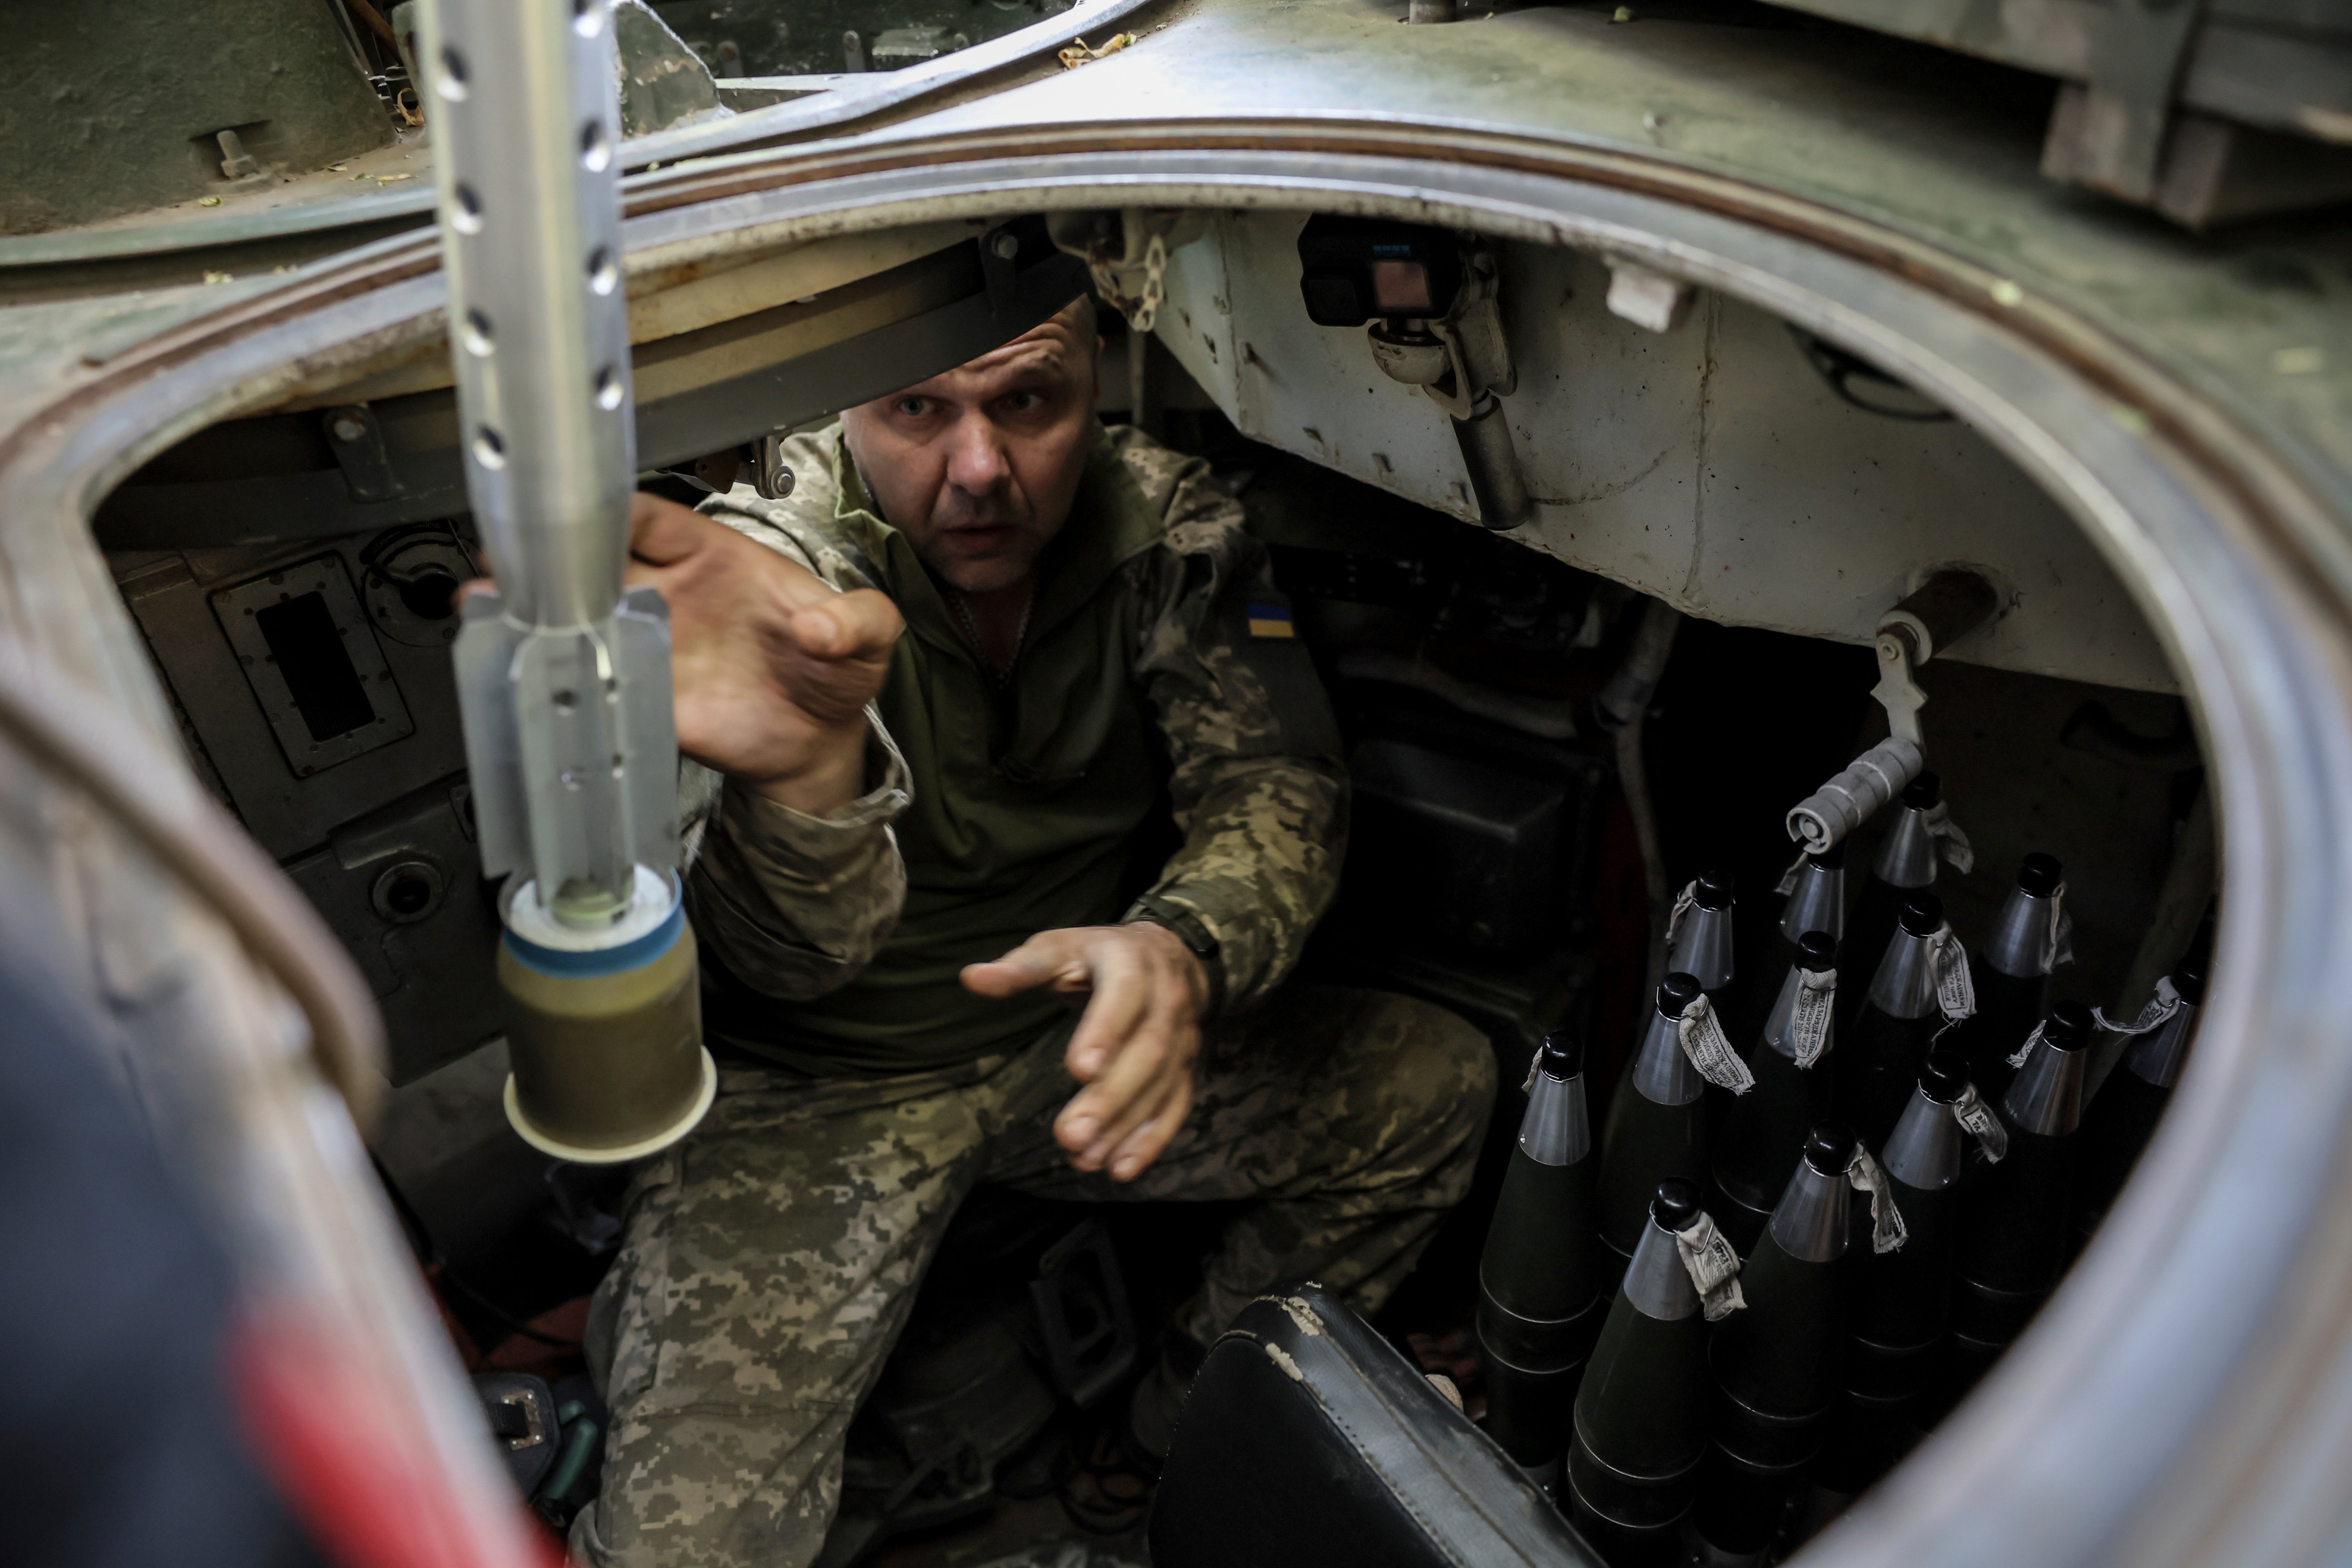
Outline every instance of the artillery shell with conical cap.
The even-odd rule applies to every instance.
[[[1818,1439],[1817,1427],[1831,1401],[1844,1325],[1839,1263],[1847,1251],[1850,1211],[1846,1173],[1856,1149],[1853,1134],[1841,1124],[1824,1123],[1812,1130],[1765,1231],[1741,1271],[1741,1288],[1748,1305],[1718,1326],[1709,1358],[1725,1402],[1718,1411],[1716,1438],[1737,1457],[1757,1465],[1793,1465],[1807,1459]]]
[[[1801,1156],[1809,1130],[1830,1117],[1832,1110],[1832,1056],[1835,1029],[1811,1067],[1801,1066],[1794,1026],[1803,973],[1832,971],[1836,961],[1834,937],[1823,930],[1803,932],[1780,984],[1779,995],[1748,1061],[1756,1086],[1730,1105],[1713,1152],[1714,1185],[1719,1200],[1713,1209],[1718,1226],[1744,1257],[1751,1251]]]
[[[1929,1053],[1910,1104],[1880,1154],[1889,1196],[1904,1217],[1908,1238],[1903,1247],[1881,1254],[1861,1246],[1850,1247],[1845,1266],[1850,1300],[1850,1331],[1843,1378],[1846,1397],[1834,1410],[1809,1477],[1823,1492],[1847,1498],[1863,1491],[1893,1467],[1919,1436],[1921,1396],[1932,1388],[1948,1318],[1956,1223],[1956,1188],[1965,1163],[1966,1139],[1953,1110],[1969,1087],[1964,1055],[1943,1048]]]
[[[1670,973],[1657,991],[1655,1004],[1636,1054],[1616,1087],[1604,1129],[1600,1177],[1601,1232],[1603,1242],[1621,1258],[1630,1258],[1645,1233],[1652,1200],[1661,1183],[1672,1177],[1696,1184],[1706,1177],[1704,1091],[1706,1084],[1682,1048],[1678,1021],[1703,992],[1699,981],[1688,973]]]
[[[1737,973],[1733,935],[1734,911],[1734,881],[1730,871],[1711,868],[1691,884],[1692,901],[1676,929],[1668,956],[1668,972],[1692,974],[1719,1009],[1728,1006]]]
[[[1864,1001],[1867,979],[1874,973],[1895,935],[1902,905],[1914,893],[1932,890],[1937,877],[1938,855],[1927,815],[1941,802],[1939,777],[1933,772],[1924,772],[1915,777],[1899,796],[1891,823],[1882,837],[1869,874],[1853,900],[1840,945],[1844,963],[1854,972],[1856,984],[1843,993],[1837,1016],[1841,1028],[1848,1026]]]
[[[1580,1041],[1555,1035],[1544,1043],[1481,1262],[1477,1329],[1488,1399],[1487,1431],[1538,1481],[1550,1481],[1568,1442],[1574,1384],[1600,1326],[1607,1269],[1599,1239],[1595,1182],[1598,1161],[1589,1130]]]
[[[1576,1398],[1568,1465],[1568,1500],[1576,1522],[1614,1564],[1663,1560],[1690,1504],[1696,1472],[1706,1443],[1706,1331],[1700,1300],[1678,1250],[1675,1233],[1692,1227],[1703,1214],[1696,1184],[1675,1178],[1658,1184],[1631,1264],[1613,1300]]]
[[[2008,1133],[2008,1152],[2000,1162],[1979,1161],[1961,1184],[1951,1323],[1957,1392],[1973,1380],[2022,1329],[2056,1282],[2066,1261],[2071,1190],[2076,1159],[2084,1060],[2094,1025],[2088,1010],[2070,1001],[2053,1006],[2039,1040],[2001,1101],[1999,1113]]]
[[[1703,1468],[1693,1524],[1696,1536],[1718,1553],[1748,1556],[1769,1545],[1786,1501],[1817,1449],[1834,1394],[1843,1336],[1843,1271],[1851,1209],[1846,1173],[1856,1152],[1853,1135],[1841,1124],[1824,1123],[1811,1130],[1770,1218],[1739,1276],[1748,1308],[1719,1323],[1708,1352],[1718,1396],[1711,1425],[1715,1450]]]
[[[2211,944],[2210,923],[2201,928],[2168,977],[2178,1005],[2170,1016],[2134,1040],[2089,1100],[2083,1117],[2081,1158],[2074,1204],[2074,1225],[2079,1235],[2087,1235],[2100,1221],[2128,1176],[2166,1110],[2183,1065],[2203,1001]]]
[[[1927,1051],[1943,1020],[1937,1002],[1937,978],[1931,941],[1945,923],[1942,901],[1932,893],[1920,891],[1906,899],[1895,934],[1868,986],[1867,995],[1850,1029],[1843,1031],[1832,1069],[1838,1115],[1867,1146],[1880,1147],[1906,1107]]]
[[[1792,885],[1774,924],[1758,952],[1740,953],[1740,978],[1734,989],[1741,999],[1727,1026],[1743,1047],[1766,1027],[1783,988],[1783,978],[1799,956],[1799,945],[1807,931],[1825,932],[1835,952],[1845,928],[1845,847],[1842,842],[1819,854],[1802,855],[1794,869]]]
[[[2006,1062],[2042,1018],[2047,1007],[2051,968],[2057,948],[2063,866],[2054,857],[2036,852],[2023,858],[2019,875],[1990,930],[1969,958],[1978,1011],[1956,1028],[1954,1040],[1969,1056],[1972,1080],[1988,1102],[1997,1103],[2008,1088],[2012,1071]]]
[[[1848,1390],[1866,1399],[1897,1401],[1916,1395],[1927,1385],[1937,1346],[1947,1326],[1956,1229],[1957,1187],[1965,1165],[1966,1136],[1952,1110],[1969,1088],[1966,1058],[1955,1050],[1940,1049],[1929,1053],[1909,1105],[1885,1144],[1879,1159],[1908,1234],[1905,1247],[1883,1255],[1855,1248],[1850,1258],[1853,1352],[1846,1377]]]

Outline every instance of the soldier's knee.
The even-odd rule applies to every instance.
[[[1484,1034],[1449,1010],[1416,998],[1387,996],[1382,1032],[1393,1041],[1394,1058],[1389,1065],[1389,1079],[1394,1092],[1409,1103],[1412,1117],[1426,1129],[1443,1129],[1449,1143],[1473,1159],[1497,1093],[1497,1074],[1492,1048]]]

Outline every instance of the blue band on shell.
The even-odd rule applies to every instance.
[[[504,930],[502,940],[508,951],[523,965],[541,973],[569,977],[589,977],[614,974],[638,968],[659,958],[677,941],[686,922],[681,899],[656,927],[635,939],[612,947],[580,951],[549,948],[520,937],[510,929]]]

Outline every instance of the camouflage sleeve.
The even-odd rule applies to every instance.
[[[707,497],[696,509],[802,565],[835,587],[845,590],[880,586],[871,567],[830,526],[839,491],[833,471],[837,437],[831,428],[816,434],[795,436],[783,444],[783,457],[796,479],[790,495],[780,499],[762,498],[748,484],[738,484],[729,492]]]
[[[693,763],[683,764],[680,795],[685,814],[686,906],[697,936],[734,976],[764,994],[793,1001],[822,995],[845,984],[862,970],[894,926],[903,903],[907,879],[889,824],[909,803],[908,770],[895,745],[869,710],[866,794],[822,818],[784,806]]]
[[[908,767],[876,709],[867,708],[866,793],[823,818],[791,809],[694,763],[682,763],[680,788],[688,911],[697,934],[735,977],[763,994],[789,1001],[823,995],[856,977],[893,929],[903,904],[907,877],[890,826],[912,798]],[[701,510],[812,571],[836,587],[867,586],[852,563],[826,547],[820,524],[832,504],[813,449],[793,468],[811,478],[789,501],[763,501],[746,487],[704,502]]]
[[[1215,1007],[1228,1011],[1248,1006],[1269,993],[1293,968],[1311,931],[1336,892],[1345,838],[1349,787],[1336,721],[1304,645],[1295,639],[1287,603],[1273,585],[1265,551],[1244,528],[1240,505],[1207,483],[1205,465],[1152,452],[1175,468],[1165,548],[1145,562],[1147,605],[1140,669],[1171,754],[1173,814],[1184,842],[1129,917],[1196,923],[1217,945]]]

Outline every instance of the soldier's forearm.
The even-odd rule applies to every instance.
[[[760,796],[801,814],[821,817],[836,813],[858,799],[868,788],[868,726],[862,718],[856,723],[813,739],[801,763],[789,773],[763,778],[745,778],[739,781]]]
[[[1277,985],[1295,964],[1309,934],[1336,893],[1345,838],[1346,778],[1338,765],[1297,758],[1228,759],[1179,782],[1180,820],[1186,840],[1146,897],[1176,905],[1193,913],[1217,942],[1226,1006],[1246,1006]]]
[[[688,906],[699,939],[717,951],[731,973],[761,993],[788,1000],[816,996],[845,984],[864,967],[895,924],[905,897],[905,872],[889,826],[909,801],[906,766],[877,726],[868,731],[859,766],[869,789],[827,812],[804,811],[730,780],[722,793],[687,881]]]

